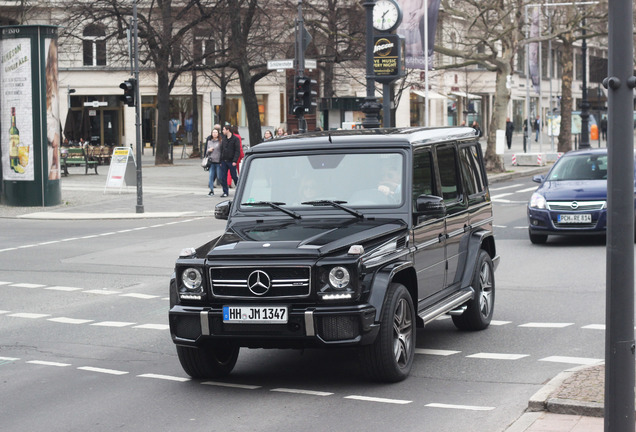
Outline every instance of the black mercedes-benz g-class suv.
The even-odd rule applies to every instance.
[[[492,319],[495,295],[494,271],[498,262],[492,228],[493,213],[481,149],[473,128],[438,128],[378,129],[323,132],[294,136],[259,144],[247,152],[234,200],[216,204],[215,218],[229,220],[224,234],[195,249],[184,249],[177,261],[170,285],[170,329],[183,370],[194,379],[227,376],[235,366],[240,347],[285,348],[359,346],[362,365],[370,378],[390,382],[407,378],[414,358],[416,326],[421,326],[444,314],[450,314],[455,325],[464,331],[485,329]]]

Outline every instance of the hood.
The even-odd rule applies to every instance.
[[[401,231],[407,229],[406,223],[398,219],[377,219],[363,220],[350,218],[346,219],[305,219],[299,220],[285,220],[237,222],[228,227],[227,231],[221,236],[208,254],[208,258],[225,258],[239,255],[251,258],[272,256],[305,257],[318,257],[340,249],[347,248],[353,244],[365,244]]]
[[[542,194],[548,201],[578,201],[607,200],[607,180],[577,180],[575,181],[545,181],[537,191]]]

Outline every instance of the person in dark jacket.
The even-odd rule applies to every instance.
[[[509,117],[506,120],[506,124],[505,133],[507,145],[508,149],[511,149],[512,139],[514,128],[513,122],[511,121]]]
[[[227,180],[229,171],[231,177],[238,186],[238,178],[236,169],[240,153],[240,144],[238,138],[233,134],[229,125],[224,125],[222,131],[224,135],[221,146],[221,160],[220,164],[221,174],[220,176],[223,190],[221,197],[228,197],[229,189]]]

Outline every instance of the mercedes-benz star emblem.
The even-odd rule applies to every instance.
[[[261,270],[254,270],[248,277],[247,281],[247,285],[250,291],[255,295],[260,296],[266,294],[269,290],[271,286],[271,282],[270,278],[267,273]]]

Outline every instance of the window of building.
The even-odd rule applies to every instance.
[[[244,102],[242,96],[236,96],[228,95],[226,98],[226,121],[230,122],[232,125],[241,126],[248,126]],[[268,125],[267,121],[268,121],[266,110],[267,102],[267,95],[257,95],[258,108],[261,125]]]
[[[104,29],[102,26],[95,24],[91,24],[86,26],[83,32],[83,66],[101,66],[106,65],[106,42],[105,38],[106,34]]]
[[[202,29],[198,29],[194,37],[193,44],[193,52],[194,58],[198,65],[206,65],[210,66],[214,64],[214,58],[213,56],[215,48],[214,41],[210,32]]]

